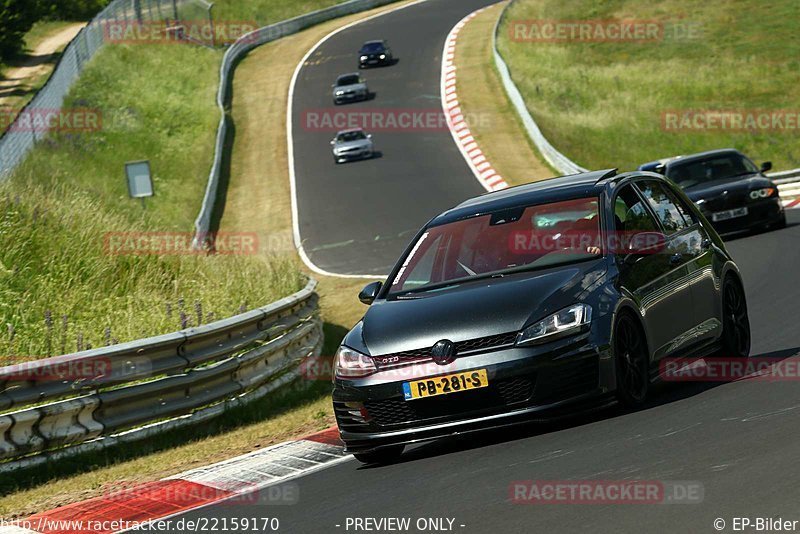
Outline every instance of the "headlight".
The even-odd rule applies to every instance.
[[[340,346],[336,354],[335,361],[335,376],[345,378],[364,377],[378,371],[373,361],[370,357],[344,346]]]
[[[369,57],[365,55],[361,55],[363,56],[360,56],[360,60],[362,61],[366,61],[368,58]]]
[[[344,95],[344,91],[342,90],[337,90],[335,94],[337,95],[335,96],[340,96]]]
[[[767,198],[771,196],[775,193],[776,189],[771,187],[767,187],[769,188],[764,188],[756,190],[750,191],[750,198],[753,200],[757,200]]]
[[[577,304],[558,312],[526,328],[517,335],[516,345],[529,345],[551,340],[566,335],[576,332],[586,325],[590,324],[591,320],[592,310],[590,306],[582,304]]]
[[[382,60],[386,59],[386,55],[384,54],[382,54],[379,56],[381,60]]]

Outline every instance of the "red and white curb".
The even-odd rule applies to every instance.
[[[509,184],[497,172],[485,156],[473,136],[459,103],[458,94],[457,68],[455,64],[456,45],[459,33],[470,20],[487,8],[482,8],[468,15],[456,24],[447,37],[443,53],[441,83],[442,104],[448,126],[455,141],[470,168],[483,187],[488,191],[495,191],[507,188]]]
[[[306,474],[349,460],[353,457],[345,452],[335,426],[326,430],[298,440],[282,443],[212,465],[196,469],[157,481],[128,487],[118,487],[107,495],[44,512],[0,527],[0,534],[40,534],[95,533],[110,534],[146,525],[148,521],[165,520],[181,513],[228,500],[232,505],[253,504],[293,504],[299,496],[299,488],[285,485],[290,481]],[[265,494],[259,491],[270,486],[282,487],[283,491]]]
[[[800,209],[800,197],[795,198],[782,199],[782,203],[785,209]]]

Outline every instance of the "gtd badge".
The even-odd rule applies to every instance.
[[[454,361],[456,354],[455,346],[453,342],[445,339],[437,342],[431,350],[432,360],[439,365],[446,365]]]

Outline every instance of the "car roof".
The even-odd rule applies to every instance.
[[[380,39],[378,40],[372,40],[364,42],[364,45],[377,44],[384,44],[385,42],[385,40]]]
[[[443,213],[431,221],[431,225],[438,225],[482,214],[511,208],[574,198],[597,195],[606,185],[604,180],[618,177],[616,169],[606,169],[564,176],[513,187],[498,191],[489,193],[470,199]],[[618,176],[624,178],[628,174]]]
[[[716,156],[734,153],[741,155],[741,152],[732,148],[727,148],[723,149],[717,149],[693,154],[676,156],[665,158],[644,164],[639,167],[641,169],[645,167],[649,167],[655,164],[660,165],[669,166],[675,163],[679,162],[683,163],[689,161],[694,161],[701,160]]]

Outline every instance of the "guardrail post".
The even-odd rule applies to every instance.
[[[133,6],[132,6],[134,11],[137,22],[141,24],[143,22],[143,18],[141,6],[141,0],[132,0]]]

